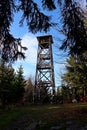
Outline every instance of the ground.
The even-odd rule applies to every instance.
[[[45,130],[43,129],[48,130],[86,130],[87,128],[87,104],[86,102],[84,103],[75,103],[65,104],[57,105],[59,104],[45,105],[32,105],[18,106],[8,109],[5,111],[0,111],[0,130]]]

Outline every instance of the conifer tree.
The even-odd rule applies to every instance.
[[[20,21],[19,25],[23,25],[24,20],[26,20],[29,31],[33,32],[34,33],[43,31],[46,32],[51,28],[49,27],[54,27],[54,23],[51,22],[51,17],[45,14],[40,10],[39,5],[35,1],[31,0],[18,0],[18,2],[14,1],[16,0],[12,0],[6,1],[8,0],[2,0],[4,1],[0,1],[0,57],[1,57],[6,61],[13,61],[17,60],[18,56],[20,58],[25,58],[25,56],[22,50],[26,50],[27,48],[22,46],[20,38],[15,38],[10,32],[10,27],[12,23],[14,20],[14,16],[15,12],[22,11],[23,13],[23,14],[19,21]],[[60,7],[61,11],[63,28],[62,29],[66,37],[61,46],[61,49],[66,50],[66,48],[69,52],[69,54],[80,55],[82,55],[87,52],[86,47],[87,49],[87,44],[86,40],[87,38],[86,30],[84,24],[84,17],[83,12],[80,7],[77,0],[55,0],[57,1],[50,0],[50,3],[49,0],[42,0],[41,2],[42,6],[40,6],[44,9],[48,9],[48,11],[56,9],[57,10],[59,10],[59,6],[56,6],[56,3],[61,6]],[[20,51],[19,49],[20,46]]]
[[[16,74],[16,79],[15,83],[16,81],[15,85],[16,89],[15,87],[15,100],[16,102],[21,100],[23,98],[25,90],[24,88],[25,86],[25,82],[23,74],[23,70],[22,66],[20,66]]]
[[[87,53],[87,36],[86,29],[84,23],[84,19],[85,19],[83,11],[81,8],[82,7],[78,4],[80,3],[75,0],[64,0],[64,3],[62,7],[62,13],[63,25],[63,29],[66,37],[62,44],[61,49],[66,50],[66,48],[69,52],[69,54],[78,55],[84,56],[83,55],[86,51]]]
[[[86,62],[82,62],[80,58],[78,57],[70,56],[68,60],[67,59],[66,72],[63,76],[64,77],[62,77],[65,82],[66,86],[68,86],[72,88],[76,88],[74,89],[79,92],[79,90],[82,90],[83,91],[83,95],[86,96],[87,92],[87,85],[86,84],[87,74],[86,69],[87,71],[87,66]]]
[[[10,27],[12,23],[14,20],[14,13],[20,11],[24,12],[23,13],[23,16],[19,19],[21,25],[22,25],[24,20],[26,19],[29,30],[30,31],[34,33],[42,30],[46,32],[49,28],[51,25],[50,21],[50,17],[45,15],[46,14],[42,13],[38,7],[37,3],[36,3],[32,0],[18,0],[18,2],[14,1],[16,0],[12,0],[6,1],[8,0],[2,0],[4,1],[0,1],[0,57],[4,59],[4,60],[8,62],[11,61],[11,62],[17,60],[18,56],[20,58],[25,58],[25,56],[22,50],[26,50],[27,48],[22,46],[20,38],[16,38],[11,34],[10,33]],[[53,0],[50,1],[50,5],[47,3],[49,3],[48,0],[43,0],[42,3],[44,8],[49,8],[49,10],[50,10],[56,7],[55,6]],[[20,46],[20,51],[19,49]]]

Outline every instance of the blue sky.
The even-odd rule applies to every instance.
[[[24,72],[25,79],[26,78],[30,77],[31,74],[34,79],[35,77],[36,68],[37,56],[37,49],[38,45],[37,38],[35,37],[39,36],[48,35],[52,35],[53,39],[54,42],[52,46],[53,47],[53,51],[54,67],[55,81],[55,85],[58,86],[61,84],[61,77],[62,75],[65,71],[66,55],[65,53],[61,52],[58,48],[58,47],[61,43],[61,39],[63,38],[63,34],[62,36],[58,31],[59,28],[61,24],[61,16],[59,11],[55,11],[51,14],[55,17],[52,19],[56,21],[58,18],[59,24],[58,28],[52,29],[47,33],[41,32],[43,33],[38,33],[34,34],[30,33],[26,24],[26,23],[25,21],[22,27],[19,26],[19,24],[20,18],[22,14],[21,13],[21,12],[14,15],[14,21],[11,27],[11,33],[12,33],[14,37],[19,38],[23,39],[22,40],[22,45],[27,47],[28,49],[25,54],[26,55],[26,59],[24,60],[19,60],[14,63],[13,66],[15,69],[16,70],[18,69],[20,65],[22,65]]]

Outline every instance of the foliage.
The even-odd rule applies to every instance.
[[[25,90],[24,91],[25,81],[23,75],[23,70],[22,66],[20,66],[17,72],[16,76],[15,80],[16,79],[15,83],[16,87],[15,92],[15,100],[17,103],[18,99],[19,101],[23,98]]]
[[[10,33],[10,27],[13,21],[13,16],[14,12],[16,9],[16,7],[14,1],[12,0],[8,1],[5,0],[1,1],[0,2],[0,56],[1,54],[0,58],[1,57],[6,61],[13,61],[17,59],[18,57],[19,56],[23,58],[25,58],[24,53],[22,53],[22,50],[26,50],[26,47],[22,47],[21,44],[20,39],[14,38]],[[21,51],[17,48],[20,47],[21,49]]]
[[[20,11],[24,12],[23,13],[23,16],[21,17],[20,24],[22,25],[24,20],[26,19],[27,23],[27,25],[30,31],[36,33],[34,32],[40,31],[42,30],[47,31],[48,29],[51,25],[50,21],[50,17],[47,16],[41,12],[36,3],[32,0],[18,0],[18,2],[17,2],[13,0],[8,1],[6,0],[2,0],[4,1],[0,1],[0,55],[1,55],[0,57],[4,59],[4,60],[8,62],[8,61],[12,61],[17,60],[18,56],[20,58],[25,58],[25,56],[22,50],[26,50],[26,47],[23,47],[19,38],[18,39],[13,37],[11,33],[10,35],[10,27],[14,19],[14,13]],[[53,1],[51,0],[50,2],[50,7],[47,0],[43,0],[42,3],[44,8],[46,4],[47,5],[46,7],[50,9],[53,9],[54,7]],[[20,46],[20,50],[19,48]]]
[[[66,103],[71,103],[72,101],[72,92],[70,88],[68,87],[70,86],[66,86],[62,85],[61,92],[62,90],[63,101],[68,102]]]
[[[62,76],[64,77],[62,77],[65,82],[66,86],[73,88],[75,88],[77,92],[78,89],[78,94],[80,90],[81,92],[81,88],[84,93],[82,94],[85,96],[87,89],[86,91],[87,87],[86,83],[87,75],[87,71],[86,73],[87,69],[87,65],[86,62],[85,62],[79,57],[70,56],[68,60],[67,61],[66,70],[68,71]]]
[[[8,64],[8,65],[3,61],[1,61],[0,64],[0,97],[2,101],[3,104],[3,100],[6,104],[6,102],[11,103],[17,102],[23,97],[24,89],[24,81],[22,69],[20,66],[19,70],[17,75],[14,71],[14,70],[11,65]]]
[[[22,27],[24,20],[26,20],[29,31],[35,33],[39,31],[43,31],[47,32],[49,29],[55,25],[55,22],[52,23],[51,21],[51,17],[45,14],[40,10],[39,5],[35,1],[31,0],[18,0],[17,2],[13,0],[8,0],[10,1],[4,0],[2,1],[0,1],[0,57],[2,57],[5,61],[9,62],[10,61],[14,61],[18,59],[16,58],[25,58],[25,56],[22,50],[26,50],[27,48],[22,46],[20,38],[13,38],[15,37],[11,34],[10,33],[10,27],[12,23],[14,20],[14,16],[15,12],[22,11],[22,16],[20,19],[20,23],[19,23]],[[63,0],[65,1],[59,0],[55,0],[57,1],[50,0],[50,3],[49,0],[42,0],[41,3],[41,7],[44,9],[48,9],[48,11],[56,9],[57,11],[59,6],[56,6],[56,4],[59,4],[61,8],[62,20],[63,26],[63,30],[66,37],[66,38],[62,44],[61,49],[69,49],[69,53],[80,54],[84,53],[86,51],[85,48],[87,48],[86,41],[86,31],[84,25],[84,20],[83,13],[78,3],[74,0]]]
[[[45,82],[46,81],[41,81],[43,80],[39,81],[39,87],[35,89],[37,89],[37,101],[39,101],[41,103],[50,103],[51,99],[52,96],[51,91],[49,87]]]
[[[83,53],[85,53],[87,46],[87,36],[86,29],[84,25],[84,14],[81,8],[80,7],[78,2],[75,1],[77,0],[65,0],[64,3],[64,5],[62,7],[62,12],[63,26],[63,30],[66,37],[62,44],[61,49],[67,50],[66,49],[69,51],[69,54],[79,55],[83,55]]]
[[[41,103],[50,103],[51,99],[51,95],[52,96],[49,91],[49,88],[45,86],[42,86],[40,89],[40,99]]]
[[[25,88],[25,92],[24,97],[27,101],[32,103],[33,102],[34,90],[34,85],[32,77],[29,77],[26,81]]]

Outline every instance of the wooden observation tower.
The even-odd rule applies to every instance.
[[[38,99],[40,100],[41,93],[40,92],[40,91],[42,87],[46,87],[50,89],[52,93],[53,96],[55,92],[55,88],[54,73],[53,59],[52,50],[52,46],[53,40],[51,35],[46,35],[48,36],[43,36],[37,37],[38,42],[38,46],[37,59],[36,71],[35,82],[35,87]]]

